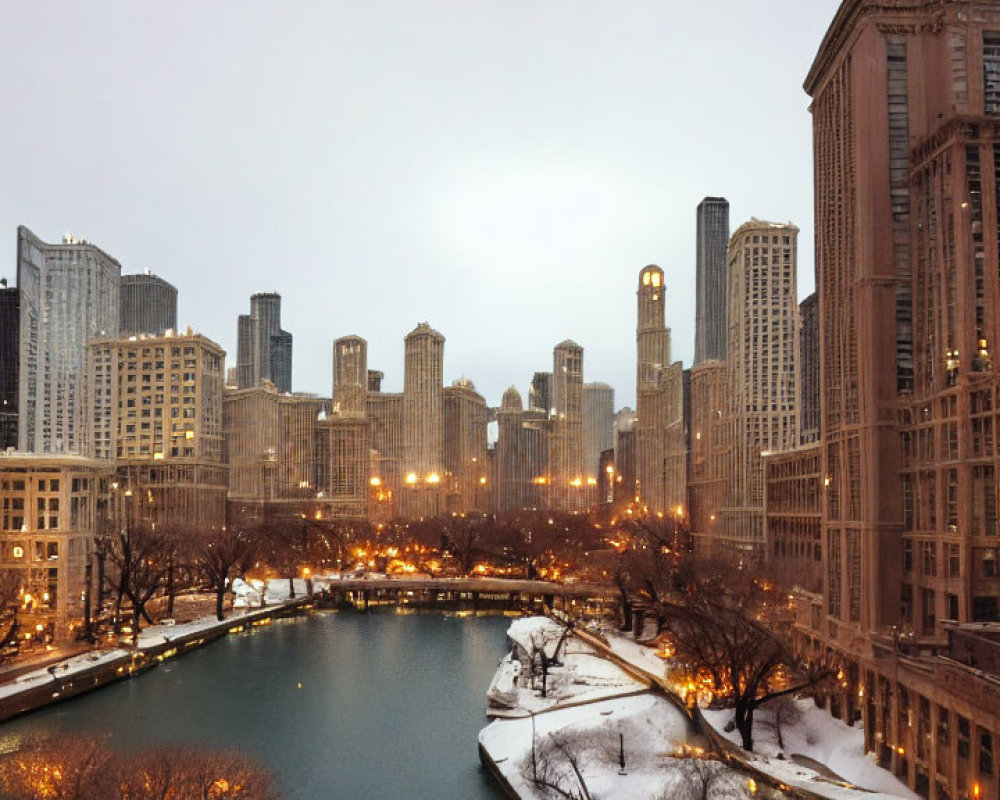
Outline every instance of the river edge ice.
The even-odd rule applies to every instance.
[[[579,792],[581,779],[593,799],[664,800],[706,796],[710,798],[751,797],[748,776],[703,758],[706,743],[690,733],[687,719],[679,709],[572,634],[555,653],[565,628],[545,616],[515,619],[507,633],[514,652],[502,661],[487,696],[506,707],[491,707],[487,714],[495,719],[480,732],[479,745],[521,800],[546,800],[558,794],[537,785],[538,774],[569,792]],[[896,797],[917,800],[917,796],[863,752],[863,731],[836,720],[809,700],[797,700],[795,720],[780,727],[785,749],[779,748],[771,714],[764,708],[758,712],[755,733],[758,753],[746,754],[752,766],[784,783],[832,800],[889,800]],[[667,664],[653,649],[604,627],[599,632],[614,655],[654,675],[665,676]],[[705,709],[702,718],[721,735],[738,744],[738,733],[723,730],[732,718],[732,711]],[[847,787],[792,759],[796,756],[811,759],[859,789]],[[542,652],[562,665],[548,669],[545,698],[541,697],[539,667]],[[511,662],[520,656],[523,665],[512,669]]]

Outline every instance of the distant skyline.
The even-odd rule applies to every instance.
[[[694,348],[695,208],[704,196],[726,196],[733,230],[752,216],[799,226],[799,298],[814,290],[811,121],[801,84],[840,1],[787,2],[730,0],[682,7],[656,2],[296,2],[177,2],[167,7],[115,2],[83,5],[64,1],[7,5],[0,43],[8,124],[0,128],[0,277],[16,278],[16,228],[21,223],[49,243],[70,232],[100,246],[132,274],[147,269],[178,287],[178,320],[220,343],[235,366],[237,322],[255,292],[282,294],[282,327],[294,334],[293,389],[331,395],[332,340],[353,333],[368,340],[368,367],[385,372],[385,391],[403,390],[403,337],[423,320],[445,335],[444,383],[466,376],[493,406],[512,383],[526,399],[532,373],[551,369],[553,346],[570,338],[584,347],[584,380],[611,383],[617,407],[635,404],[636,285],[640,268],[654,262],[665,270],[667,324],[672,328],[673,358],[691,364]]]

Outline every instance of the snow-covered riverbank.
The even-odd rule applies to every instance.
[[[481,757],[509,793],[520,800],[546,800],[564,791],[603,800],[620,797],[638,800],[695,797],[798,797],[837,800],[884,800],[917,797],[891,774],[879,768],[863,750],[863,731],[839,722],[807,700],[792,701],[783,708],[784,723],[777,727],[767,707],[758,712],[757,753],[747,754],[738,747],[738,734],[724,731],[732,717],[732,711],[704,710],[700,717],[707,739],[695,728],[683,709],[649,686],[666,676],[665,661],[652,649],[607,629],[588,634],[586,643],[553,620],[537,617],[515,620],[508,634],[514,649],[499,669],[490,693],[492,722],[479,735]],[[709,758],[713,742],[722,747],[731,765],[743,763],[752,772],[744,773]],[[542,653],[550,665],[545,674],[546,696],[541,696]],[[778,746],[779,726],[783,747]]]

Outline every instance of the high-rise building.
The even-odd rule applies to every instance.
[[[709,359],[691,367],[691,396],[689,481],[690,527],[697,541],[711,544],[721,525],[719,515],[726,502],[728,485],[728,455],[730,431],[727,422],[729,388],[726,362]]]
[[[404,483],[403,460],[403,394],[369,391],[367,398],[367,412],[370,423],[370,446],[372,453],[372,479],[377,485],[376,500],[378,504],[377,515],[381,517],[392,517]]]
[[[118,337],[121,264],[94,245],[67,235],[62,244],[53,245],[43,242],[21,225],[18,229],[18,289],[20,294],[19,413],[18,449],[25,452],[79,452],[82,445],[79,429],[85,375],[84,369],[87,341],[93,337]]]
[[[640,271],[637,295],[637,404],[635,425],[637,494],[642,503],[655,513],[682,513],[687,505],[687,450],[684,415],[684,372],[680,362],[671,363],[670,329],[665,326],[665,289],[663,272],[657,265],[649,265]]]
[[[781,224],[752,219],[738,228],[730,240],[727,295],[729,326],[726,367],[728,440],[727,497],[715,533],[725,544],[747,554],[764,555],[764,489],[761,452],[789,449],[798,446],[797,337],[797,228],[790,224]]]
[[[292,335],[281,329],[281,296],[276,293],[260,293],[251,296],[251,310],[249,315],[240,315],[238,322],[237,353],[237,384],[240,389],[255,386],[261,380],[270,380],[282,392],[291,392],[292,348]]]
[[[635,412],[630,408],[626,407],[616,412],[614,424],[615,445],[614,456],[614,467],[615,471],[614,480],[613,499],[616,504],[626,504],[634,501],[636,493],[636,461]]]
[[[318,510],[322,515],[328,505],[320,495],[329,484],[329,432],[318,419],[327,402],[318,397],[280,393],[270,382],[244,389],[226,388],[223,401],[223,423],[225,459],[228,469],[227,519],[230,525],[250,525],[277,520],[299,519],[303,513],[313,520]],[[320,463],[315,455],[317,438],[321,433],[323,437],[324,462]]]
[[[799,304],[799,370],[800,440],[804,445],[819,441],[820,429],[820,377],[819,354],[819,310],[817,293],[814,292]]]
[[[444,389],[442,397],[444,485],[447,511],[452,512],[487,511],[489,477],[486,470],[487,430],[488,411],[484,398],[476,391],[473,382],[467,379],[459,379]]]
[[[403,450],[404,491],[400,497],[398,506],[403,516],[411,518],[433,516],[445,510],[441,502],[442,478],[444,473],[442,416],[444,336],[425,323],[421,323],[404,339]]]
[[[115,461],[120,483],[130,492],[128,513],[134,522],[176,526],[204,533],[225,525],[227,477],[223,457],[223,379],[224,351],[213,341],[189,331],[186,335],[91,339],[87,349],[87,379],[82,401],[84,410],[81,443],[87,456]]]
[[[999,692],[981,657],[972,664],[970,640],[984,637],[1000,611],[997,499],[1000,382],[993,357],[1000,337],[1000,232],[996,204],[1000,180],[1000,3],[846,0],[831,23],[804,85],[812,100],[815,181],[816,279],[820,313],[823,581],[822,602],[806,609],[801,626],[818,646],[843,654],[849,686],[842,713],[864,717],[867,748],[924,797],[998,796]]]
[[[0,450],[18,447],[18,401],[19,337],[19,293],[16,287],[8,287],[6,279],[0,279]]]
[[[726,359],[727,329],[726,286],[727,248],[729,240],[729,202],[723,197],[706,197],[697,206],[696,281],[696,322],[695,365],[707,360],[722,360]]]
[[[334,506],[330,511],[337,516],[359,518],[365,517],[371,476],[370,441],[370,426],[367,414],[368,378],[366,341],[357,335],[338,338],[334,343],[333,386],[333,406],[327,422],[330,437],[329,454],[329,486],[324,488]]]
[[[121,275],[120,294],[120,334],[124,336],[144,334],[157,336],[162,335],[168,330],[177,330],[177,289],[165,280],[146,271],[140,274]]]
[[[586,482],[602,477],[600,466],[601,453],[614,447],[614,388],[605,383],[593,382],[583,384],[582,401],[584,449],[583,458],[583,477]]]
[[[502,512],[538,507],[542,504],[543,490],[547,487],[549,412],[538,409],[523,409],[521,395],[513,385],[505,391],[500,408],[497,412],[498,434],[495,452],[495,485],[491,493],[495,510]]]
[[[588,495],[583,462],[583,347],[570,340],[566,340],[554,347],[554,363],[552,382],[552,412],[550,420],[549,461],[547,484],[549,501],[552,508],[567,510],[582,508],[588,505]]]

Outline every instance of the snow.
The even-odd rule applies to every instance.
[[[671,757],[687,740],[686,722],[678,710],[666,700],[650,693],[623,697],[535,714],[533,718],[495,720],[480,733],[479,740],[510,784],[524,800],[539,800],[554,796],[535,787],[532,782],[532,740],[536,750],[536,769],[545,775],[545,763],[556,781],[571,791],[578,787],[565,756],[551,750],[555,741],[565,743],[567,751],[575,756],[589,791],[593,797],[627,797],[631,800],[656,800],[667,797],[684,797],[677,789],[687,780],[694,765],[685,759]],[[625,756],[625,775],[618,774],[622,742]],[[733,773],[720,779],[739,784],[740,777]]]
[[[540,697],[540,675],[531,676],[529,655],[541,647],[551,657],[564,628],[553,620],[537,617],[514,620],[507,634],[521,649],[522,669],[515,677],[509,656],[496,681],[504,681],[511,709],[489,711],[498,718],[480,733],[480,742],[506,779],[524,800],[556,796],[532,782],[532,740],[537,754],[547,749],[545,777],[550,777],[566,791],[579,791],[567,754],[574,756],[591,796],[649,799],[697,797],[707,785],[707,797],[744,797],[749,776],[702,757],[705,741],[689,739],[687,719],[678,708],[611,662],[612,655],[656,677],[665,676],[668,665],[652,648],[607,628],[591,632],[607,643],[611,656],[572,635],[565,640],[560,666],[549,669],[546,698]],[[863,752],[863,731],[843,724],[807,700],[793,700],[793,718],[781,725],[784,750],[778,749],[774,714],[765,707],[755,715],[755,754],[743,754],[749,764],[783,783],[798,786],[831,800],[886,800],[893,797],[914,800],[918,797]],[[705,721],[738,746],[739,734],[722,730],[732,718],[732,710],[704,710]],[[803,756],[825,766],[843,780],[827,777],[793,760],[793,756]],[[617,734],[624,735],[628,775],[619,775]]]
[[[756,711],[754,721],[754,749],[759,757],[757,766],[790,782],[815,778],[815,772],[792,762],[793,755],[802,755],[821,763],[845,781],[876,793],[867,797],[899,797],[918,800],[916,795],[887,770],[880,768],[863,749],[863,730],[845,724],[814,704],[810,699],[791,700],[800,715],[796,721],[780,725],[785,749],[779,748],[773,713],[766,705]],[[729,732],[723,730],[733,718],[732,710],[702,710],[703,718],[723,736],[736,744],[740,743],[739,733],[734,729]],[[858,792],[848,794],[831,794],[830,797],[858,797]]]

